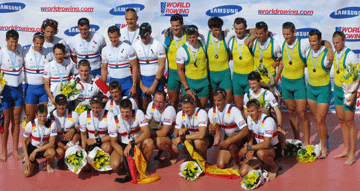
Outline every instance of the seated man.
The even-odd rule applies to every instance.
[[[146,113],[146,118],[150,126],[150,132],[152,140],[155,142],[155,146],[159,149],[159,154],[155,159],[160,158],[162,151],[166,151],[170,153],[170,161],[172,164],[176,163],[177,157],[172,149],[172,140],[170,139],[174,129],[176,117],[176,112],[173,106],[166,102],[166,93],[162,90],[156,90],[153,96],[153,101],[148,105]]]
[[[110,138],[108,134],[108,122],[107,118],[111,119],[112,115],[110,112],[108,117],[108,111],[102,108],[102,99],[98,96],[93,96],[90,102],[91,111],[86,111],[81,114],[79,118],[79,122],[81,134],[81,147],[88,152],[92,151],[96,146],[100,148],[107,153],[111,153],[112,149],[110,142]]]
[[[109,84],[109,90],[111,97],[111,99],[107,102],[105,106],[105,110],[109,110],[108,111],[113,113],[114,116],[120,114],[120,109],[119,105],[122,100],[128,97],[125,97],[127,96],[122,97],[122,88],[120,82],[116,81],[111,81]],[[134,99],[133,98],[129,98],[129,99],[132,103],[132,110],[137,110],[138,108],[138,107]]]
[[[241,151],[244,155],[245,160],[244,160],[240,169],[240,173],[243,178],[251,169],[256,169],[260,167],[263,163],[270,167],[268,174],[269,179],[274,179],[277,175],[279,167],[276,163],[275,160],[281,157],[281,147],[279,142],[278,135],[277,127],[275,121],[272,117],[266,115],[261,112],[260,103],[257,99],[251,99],[247,104],[247,111],[248,115],[247,121],[248,127],[251,132],[248,137],[250,141],[248,143],[247,147],[244,147]]]
[[[221,147],[217,159],[217,167],[224,169],[230,162],[232,158],[234,161],[234,168],[238,170],[240,166],[239,155],[239,150],[243,147],[247,140],[246,138],[249,132],[245,121],[243,118],[240,110],[230,104],[226,103],[227,92],[223,88],[219,88],[214,91],[213,96],[215,106],[208,111],[208,115],[210,123],[209,128],[210,134],[214,133],[215,129],[221,128],[225,133],[224,138],[220,144]]]
[[[58,137],[56,140],[55,146],[56,150],[56,156],[59,160],[58,165],[63,165],[64,163],[64,159],[65,153],[68,148],[67,143],[71,141],[73,144],[77,143],[80,139],[80,137],[78,129],[79,115],[74,111],[70,111],[66,109],[67,105],[67,99],[65,95],[61,94],[60,94],[55,97],[55,104],[56,110],[50,112],[49,117],[51,120],[55,122],[55,125],[57,129],[57,133]]]
[[[51,163],[55,157],[56,154],[54,148],[53,148],[57,134],[57,129],[53,122],[50,126],[50,121],[47,121],[47,116],[48,114],[46,106],[42,105],[38,105],[35,111],[36,113],[36,119],[28,123],[27,124],[23,135],[24,137],[22,141],[23,150],[25,155],[22,166],[24,176],[29,177],[34,170],[34,166],[37,162],[36,159],[42,158],[46,158],[46,167],[48,173],[53,173],[54,171],[52,167],[51,168]],[[31,136],[30,144],[26,144],[30,141],[28,140]]]
[[[205,110],[195,106],[195,100],[193,96],[189,94],[185,94],[182,99],[182,106],[183,110],[177,113],[175,129],[173,134],[175,138],[173,139],[173,143],[172,147],[175,153],[183,153],[187,152],[185,146],[181,145],[186,139],[191,143],[205,161],[207,158],[207,149],[210,144],[210,140],[208,135],[207,137],[207,125],[208,119],[207,114]],[[213,137],[211,135],[212,141],[213,143]]]
[[[128,156],[131,148],[137,145],[143,153],[144,157],[147,162],[149,161],[153,153],[154,147],[153,142],[150,138],[150,129],[147,121],[144,114],[141,110],[132,110],[132,104],[129,99],[125,99],[120,102],[121,113],[111,118],[109,124],[109,132],[112,148],[113,146],[114,150],[111,154],[110,159],[110,164],[113,170],[115,171],[123,165],[123,156]]]

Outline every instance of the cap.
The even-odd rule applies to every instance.
[[[60,104],[58,103],[63,102],[67,103],[67,97],[65,95],[61,94],[60,94],[56,96],[55,99],[55,103]]]
[[[149,23],[145,22],[146,23],[142,23],[140,26],[140,30],[139,35],[143,35],[146,36],[150,31],[151,33],[151,25]]]

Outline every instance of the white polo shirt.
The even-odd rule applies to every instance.
[[[198,127],[202,126],[207,127],[208,120],[208,116],[205,110],[198,108],[200,107],[195,107],[195,110],[193,115],[192,116],[188,116],[184,113],[186,112],[181,111],[177,113],[176,122],[175,128],[179,129],[183,128],[187,128],[187,129],[191,135],[192,134],[195,133],[199,131]]]
[[[40,52],[36,51],[32,48],[30,48],[25,57],[25,76],[26,76],[25,80],[27,84],[36,85],[43,85],[44,83],[44,69],[46,65],[50,62],[50,55],[46,53],[45,49],[42,49]]]
[[[149,124],[151,129],[157,129],[164,124],[165,125],[169,125],[173,127],[175,126],[176,118],[176,111],[173,106],[172,106],[168,103],[165,104],[164,109],[160,111],[156,109],[156,108],[153,101],[148,105],[146,113],[146,119],[150,119],[150,124]]]
[[[22,72],[23,72],[24,57],[23,50],[20,44],[18,44],[15,50],[16,51],[9,51],[7,47],[7,46],[2,47],[0,51],[0,65],[1,69],[4,73],[4,77],[3,77],[6,81],[8,86],[17,87],[23,82],[23,76]]]
[[[94,139],[98,137],[101,138],[107,135],[108,133],[108,119],[112,119],[112,114],[103,109],[102,109],[100,117],[97,118],[93,116],[93,112],[92,111],[88,111],[84,112],[80,115],[79,120],[80,131],[83,132],[88,132],[88,138],[90,139]]]
[[[261,115],[261,119],[258,121],[256,121],[252,120],[251,116],[248,116],[247,121],[249,130],[253,133],[257,143],[258,144],[264,141],[264,137],[271,137],[271,146],[274,146],[279,143],[278,136],[277,126],[274,119],[273,118],[268,116],[265,120],[265,117],[268,115],[262,114]]]
[[[57,60],[54,60],[50,62],[45,66],[44,73],[44,78],[46,78],[50,79],[50,88],[51,92],[53,92],[57,84],[58,84],[61,82],[65,82],[69,80],[70,76],[76,73],[75,65],[72,61],[65,59],[64,59],[63,63],[60,64],[55,61]]]
[[[49,141],[50,136],[57,136],[57,129],[54,123],[53,122],[49,128],[44,127],[40,127],[38,124],[38,119],[36,118],[35,120],[30,122],[25,126],[25,130],[23,134],[24,137],[31,137],[31,144],[35,147],[39,148],[44,145],[50,142]],[[32,153],[28,153],[29,155]]]

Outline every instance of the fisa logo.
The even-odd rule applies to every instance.
[[[26,6],[25,4],[16,2],[10,2],[8,3],[4,3],[0,4],[0,13],[5,13],[16,12],[21,10],[25,8]]]
[[[79,28],[78,30],[78,26],[74,26],[69,29],[65,30],[64,34],[68,36],[74,36],[80,33]],[[98,25],[94,25],[90,24],[90,32],[97,32],[95,31],[99,30],[100,27]]]
[[[225,6],[220,6],[209,9],[206,13],[206,15],[214,17],[218,17],[232,15],[237,13],[241,11],[242,9],[242,7],[237,5],[223,5]]]
[[[355,17],[360,15],[360,7],[345,7],[347,8],[338,9],[338,10],[331,13],[330,16],[331,18],[336,19],[343,19],[348,18]]]
[[[356,41],[360,41],[360,27],[335,27],[336,32],[337,31],[340,31],[344,33],[345,35],[346,41],[352,42]]]
[[[316,30],[316,28],[298,28],[300,29],[296,29],[296,33],[295,36],[301,38],[308,38],[308,33],[312,30]]]
[[[110,14],[115,15],[125,15],[127,9],[133,9],[137,12],[138,12],[142,11],[145,7],[144,5],[140,4],[123,4],[125,5],[121,5],[114,8],[109,11]]]
[[[188,2],[162,2],[160,3],[161,7],[161,15],[164,16],[171,16],[176,13],[181,15],[184,16],[188,16],[190,11],[190,3]]]

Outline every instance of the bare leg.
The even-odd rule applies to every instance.
[[[294,135],[294,139],[300,140],[300,136],[299,125],[300,124],[298,118],[296,111],[296,101],[294,100],[284,100],[285,105],[287,106],[290,120],[291,127]]]
[[[269,179],[273,179],[276,178],[279,166],[275,163],[274,159],[275,157],[275,152],[273,148],[269,148],[271,149],[266,149],[258,150],[257,153],[258,156],[260,160],[261,160],[266,164],[270,166],[270,170],[268,174]]]
[[[5,132],[1,133],[1,139],[2,151],[0,157],[0,161],[1,161],[5,162],[7,159],[7,145],[9,133],[9,129],[10,121],[12,114],[12,108],[4,110],[3,109],[4,120],[3,127]]]
[[[244,95],[234,95],[234,99],[235,105],[241,112],[244,119],[246,119],[245,115],[244,114],[244,109],[243,105],[244,105],[243,99]]]
[[[348,128],[349,136],[349,143],[350,147],[349,151],[348,158],[344,164],[345,165],[350,165],[354,163],[356,161],[355,156],[356,147],[357,139],[357,130],[354,121],[354,111],[345,111],[345,119],[346,127]]]
[[[146,161],[147,162],[149,162],[152,156],[153,152],[155,148],[154,141],[150,138],[148,138],[144,140],[140,147]]]
[[[103,144],[102,142],[101,148],[104,152],[110,154],[112,151],[113,150],[110,142],[104,142]]]
[[[231,161],[231,157],[232,159],[230,152],[227,150],[220,150],[218,154],[217,161],[217,167],[222,169],[226,168],[226,167]],[[234,166],[235,168],[235,165]]]
[[[199,107],[202,109],[205,109],[208,102],[208,97],[203,97],[199,98],[200,103]]]
[[[341,128],[344,144],[344,150],[339,154],[334,156],[335,160],[337,158],[341,158],[347,156],[349,152],[350,146],[349,129],[347,126],[347,124],[345,122],[345,118],[344,113],[343,106],[339,105],[335,105],[335,109],[337,117],[339,118],[339,123],[340,121]]]
[[[111,154],[110,157],[110,165],[113,170],[113,171],[117,171],[118,170],[121,165],[122,167],[124,160],[123,162],[123,157],[122,153],[121,155],[114,150]]]
[[[170,160],[171,164],[175,164],[177,161],[177,156],[179,155],[175,154],[175,153],[172,148],[172,142],[170,138],[166,137],[157,137],[155,141],[156,142],[156,146],[159,150],[159,154],[161,151],[165,151],[170,153]],[[160,156],[159,157],[160,159]]]
[[[18,147],[19,140],[20,128],[20,121],[22,109],[23,108],[22,106],[18,106],[13,108],[13,122],[14,122],[12,126],[12,130],[13,144],[13,156],[18,160],[22,159],[23,157],[23,156],[19,154]]]
[[[51,167],[51,163],[54,159],[56,155],[56,153],[54,149],[52,148],[50,148],[46,150],[44,154],[44,156],[46,159],[47,172],[49,173],[53,173],[54,171],[55,170]]]
[[[225,90],[227,94],[226,99],[226,103],[227,103],[231,104],[232,100],[232,90]]]
[[[178,111],[179,103],[179,90],[168,90],[168,92],[170,103],[175,109],[177,111]]]
[[[209,143],[209,139],[207,137],[203,140],[195,140],[194,143],[196,145],[194,145],[197,150],[197,152],[198,150],[200,155],[206,162],[207,158],[207,151]]]
[[[146,113],[147,107],[149,103],[150,99],[149,97],[142,97],[142,109],[144,113]]]
[[[26,118],[28,122],[33,121],[31,120],[35,119],[35,110],[37,106],[36,104],[25,104],[25,106]]]
[[[301,122],[302,129],[304,136],[304,145],[309,145],[310,143],[310,123],[307,114],[307,101],[306,99],[302,99],[300,100],[295,100],[296,102],[296,110],[299,115]]]

